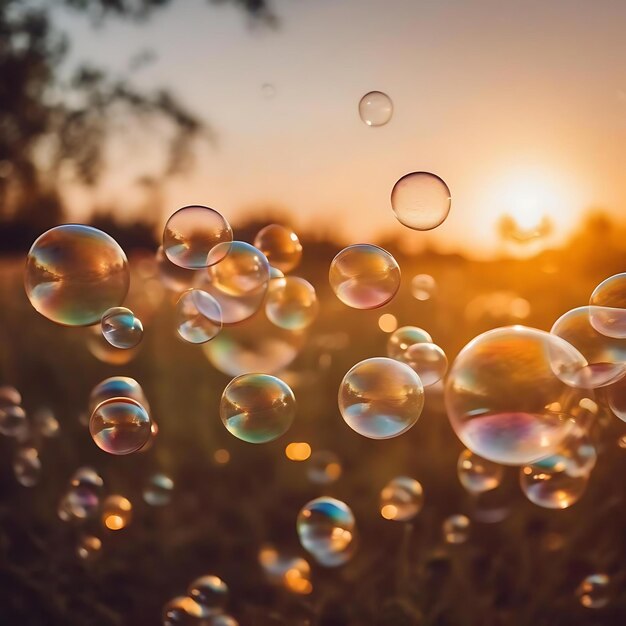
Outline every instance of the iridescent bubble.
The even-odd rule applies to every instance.
[[[448,366],[448,361],[445,353],[442,348],[433,343],[417,343],[408,347],[401,360],[411,367],[419,376],[424,386],[430,386],[442,380],[446,373]]]
[[[626,273],[621,273],[608,278],[598,285],[593,292],[590,299],[591,311],[590,324],[600,333],[609,337],[621,339],[626,339]]]
[[[424,499],[422,485],[416,480],[409,477],[401,476],[393,479],[382,489],[380,496],[380,512],[382,517],[389,520],[400,521],[408,521],[417,515],[422,510]]]
[[[151,450],[158,437],[159,429],[158,425],[153,418],[151,420],[150,437],[146,443],[139,451],[142,454],[147,452]]]
[[[162,612],[163,626],[211,626],[213,621],[209,621],[210,616],[206,609],[200,605],[193,599],[187,596],[180,596],[174,598],[165,604]]]
[[[102,542],[98,537],[91,535],[84,535],[79,538],[77,546],[77,555],[83,560],[92,560],[99,554],[102,547]]]
[[[81,467],[73,475],[70,482],[69,488],[62,497],[58,507],[57,512],[61,520],[66,521],[76,520],[80,521],[92,517],[98,510],[100,503],[100,496],[103,486],[103,481],[101,477],[94,469],[87,467]]]
[[[167,505],[171,500],[172,492],[174,488],[174,482],[170,477],[162,473],[158,473],[153,475],[149,478],[148,482],[143,491],[143,500],[149,505],[159,507]]]
[[[121,305],[128,292],[130,277],[126,255],[114,239],[98,229],[86,225],[69,224],[52,228],[40,236],[33,244],[27,257],[24,279],[26,293],[33,307],[42,315],[56,323],[69,326],[85,326],[97,323],[107,309]]]
[[[376,127],[385,125],[389,122],[393,114],[393,104],[388,95],[383,92],[377,91],[371,91],[364,95],[359,102],[359,115],[361,119],[366,125]]]
[[[596,388],[612,384],[626,375],[626,339],[621,339],[609,337],[598,332],[591,323],[592,318],[600,319],[603,311],[598,307],[579,307],[566,313],[555,322],[550,332],[568,342],[582,354],[586,361],[585,365],[579,368],[567,383],[582,388]]]
[[[427,274],[418,274],[413,277],[411,281],[411,292],[414,298],[420,301],[427,301],[433,296],[436,291],[437,286],[434,278]]]
[[[269,320],[278,327],[288,330],[301,330],[311,325],[318,315],[319,309],[319,304],[314,287],[307,280],[297,277],[289,276],[281,280],[272,281],[269,287],[265,307],[265,311]]]
[[[181,295],[176,305],[176,329],[178,334],[184,341],[194,344],[200,344],[208,342],[218,334],[222,327],[222,318],[221,307],[215,298],[204,291],[197,289],[190,289]]]
[[[229,245],[233,238],[232,229],[224,217],[218,212],[208,207],[196,205],[181,208],[171,215],[165,226],[163,234],[163,249],[167,257],[171,262],[180,267],[194,270],[208,267],[221,261],[229,252]]]
[[[120,349],[113,346],[106,341],[102,334],[100,326],[92,326],[86,329],[86,337],[85,342],[87,349],[95,358],[104,363],[112,365],[124,365],[135,359],[141,348],[141,344],[133,348],[125,349]]]
[[[13,437],[18,437],[28,429],[26,414],[22,407],[17,405],[13,405],[11,406],[7,406],[0,410],[0,433],[6,436]]]
[[[296,407],[294,394],[288,385],[278,378],[265,374],[246,374],[235,378],[224,389],[220,404],[220,416],[227,430],[236,437],[250,443],[262,443],[271,441],[279,437],[287,431],[293,422]]]
[[[267,578],[271,583],[282,586],[295,593],[303,595],[309,594],[312,590],[312,586],[310,581],[311,571],[310,565],[304,558],[279,552],[277,549],[270,545],[263,545],[259,552],[259,562]]]
[[[442,224],[448,216],[451,205],[451,197],[449,188],[441,178],[429,172],[412,172],[399,179],[394,185],[391,195],[391,205],[397,219],[404,225],[412,229],[423,231],[434,229]]]
[[[583,606],[587,608],[595,609],[604,608],[609,604],[610,598],[610,578],[605,574],[597,573],[588,576],[581,582],[576,591],[576,595]]]
[[[622,378],[621,380],[608,387],[606,391],[606,396],[609,407],[616,417],[626,422],[626,378]]]
[[[529,500],[540,507],[552,509],[565,509],[576,503],[585,492],[588,482],[588,475],[583,474],[571,475],[557,457],[549,457],[549,460],[543,460],[535,464],[522,467],[520,471],[520,484],[523,492]],[[550,463],[555,460],[554,464]]]
[[[571,414],[583,397],[583,392],[568,386],[558,377],[567,378],[569,372],[576,372],[586,361],[570,344],[546,332],[521,326],[513,326],[495,329],[478,336],[466,345],[457,357],[449,373],[445,389],[445,403],[450,421],[457,435],[467,448],[486,459],[507,465],[521,465],[531,463],[552,454],[575,426]]]
[[[140,403],[130,398],[117,397],[106,400],[97,406],[91,416],[89,426],[91,436],[98,447],[108,453],[118,455],[130,454],[137,451],[145,445],[151,436],[151,421],[149,415]]]
[[[336,481],[342,475],[342,467],[340,459],[335,453],[325,450],[313,451],[307,462],[306,472],[309,480],[314,484],[327,485]]]
[[[544,469],[549,472],[563,472],[572,477],[587,477],[596,465],[597,457],[596,449],[587,431],[577,424],[563,440],[554,454],[535,462],[532,467],[538,470]]]
[[[16,450],[13,462],[13,468],[16,480],[24,487],[32,487],[36,485],[39,480],[41,469],[41,462],[37,450],[32,447],[24,447]]]
[[[467,516],[460,514],[454,514],[444,520],[442,529],[445,541],[450,544],[461,544],[466,542],[469,536],[471,522]]]
[[[357,550],[358,542],[357,537],[353,536],[352,540],[346,548],[340,551],[328,551],[320,550],[312,554],[312,556],[317,563],[322,566],[325,567],[333,568],[342,566],[352,559]]]
[[[48,438],[55,437],[59,432],[60,428],[59,423],[51,409],[46,407],[42,407],[33,412],[32,421],[34,428],[39,435]]]
[[[209,611],[214,612],[221,612],[227,604],[229,591],[225,582],[217,576],[213,575],[205,575],[194,580],[190,585],[187,591],[188,595],[200,605]]]
[[[346,423],[359,434],[372,439],[386,439],[400,435],[413,426],[420,416],[424,403],[424,390],[418,375],[406,364],[390,359],[381,357],[364,360],[352,367],[344,377],[339,390],[339,409]]]
[[[131,377],[121,376],[114,376],[103,380],[92,389],[89,400],[89,410],[92,414],[96,407],[104,401],[119,397],[132,399],[146,407],[147,403],[143,390],[137,381]]]
[[[408,349],[414,345],[424,343],[432,343],[432,338],[426,331],[420,328],[412,326],[405,326],[396,330],[389,338],[387,344],[387,353],[388,357],[399,361],[406,362],[406,354]]]
[[[106,498],[103,503],[101,516],[103,525],[110,530],[116,531],[125,528],[132,521],[132,503],[126,498],[119,495],[111,495]]]
[[[254,246],[258,249],[265,255],[271,266],[276,268],[284,272],[288,272],[293,269],[299,264],[302,254],[302,246],[296,233],[291,229],[282,225],[276,224],[270,224],[259,231],[254,240]]]
[[[466,490],[472,493],[482,493],[496,488],[501,484],[504,472],[502,466],[478,456],[471,451],[466,449],[460,454],[457,465],[457,471],[460,482]]]
[[[113,307],[105,312],[101,319],[101,328],[103,336],[107,342],[116,348],[123,349],[135,348],[143,338],[143,325],[140,319],[136,317],[130,309],[123,307]]]
[[[390,253],[380,247],[370,244],[356,244],[345,248],[337,254],[331,263],[329,273],[329,282],[334,292],[341,301],[348,306],[359,309],[371,309],[380,307],[389,302],[396,294],[400,285],[400,269],[396,261]]]

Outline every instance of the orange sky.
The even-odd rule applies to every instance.
[[[450,0],[279,0],[272,3],[281,22],[279,30],[251,28],[245,15],[231,7],[213,7],[200,0],[179,0],[144,26],[112,22],[96,32],[81,18],[61,13],[58,21],[73,34],[73,59],[97,62],[120,74],[132,56],[149,47],[158,60],[137,74],[137,83],[143,87],[168,86],[185,104],[215,128],[219,144],[199,150],[196,168],[165,186],[165,215],[183,204],[202,203],[221,210],[234,224],[256,207],[274,204],[288,211],[295,226],[337,232],[347,244],[375,238],[382,233],[393,233],[418,250],[426,241],[482,257],[497,249],[496,221],[508,211],[527,223],[544,212],[555,222],[554,243],[566,236],[583,210],[600,205],[617,216],[626,215],[626,4],[621,0],[484,1]],[[430,234],[409,231],[395,220],[388,201],[391,188],[398,178],[415,169],[435,172],[448,183],[453,197],[449,220]],[[132,177],[154,165],[162,151],[150,134],[136,130],[111,147],[111,169],[97,193],[98,202],[117,205],[122,215],[131,215],[145,199]],[[388,92],[396,109],[389,125],[369,128],[358,119],[357,105],[362,94],[374,89]],[[75,220],[85,218],[94,198],[70,185],[68,195]],[[277,93],[270,100],[261,93],[264,82],[274,85]]]

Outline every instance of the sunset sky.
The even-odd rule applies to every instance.
[[[272,5],[280,21],[279,29],[251,27],[249,17],[231,6],[212,6],[201,0],[180,0],[141,26],[113,20],[96,30],[82,17],[59,12],[58,22],[73,38],[72,63],[89,60],[120,75],[127,71],[130,58],[149,48],[157,59],[136,74],[136,84],[143,87],[166,86],[217,131],[218,144],[201,148],[194,169],[166,185],[161,220],[182,204],[204,203],[223,212],[234,224],[259,207],[274,205],[288,212],[294,226],[330,232],[350,244],[392,233],[417,250],[427,241],[445,250],[459,250],[481,256],[497,250],[496,221],[507,212],[529,227],[545,213],[555,223],[555,243],[567,235],[585,209],[600,206],[619,217],[626,214],[626,1],[530,0],[523,2],[495,0],[275,0]],[[432,171],[444,179],[452,191],[452,208],[447,222],[428,234],[408,230],[395,220],[388,197],[397,178],[414,170]],[[111,148],[111,169],[98,192],[98,202],[115,204],[122,215],[133,215],[142,198],[132,176],[154,165],[160,147],[145,133],[128,133],[129,141]],[[358,118],[358,99],[371,89],[385,91],[396,107],[389,125],[370,129]],[[87,193],[73,187],[67,191],[74,219],[85,219],[94,202]],[[261,86],[274,85],[275,96],[267,99]]]

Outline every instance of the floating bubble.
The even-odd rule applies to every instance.
[[[26,414],[22,407],[17,405],[11,405],[5,407],[0,410],[0,433],[6,436],[19,438],[28,428]]]
[[[224,390],[220,404],[220,416],[227,430],[236,437],[250,443],[262,443],[272,441],[286,432],[293,422],[296,407],[294,394],[288,385],[278,378],[265,374],[246,374],[233,379]]]
[[[567,383],[582,388],[595,388],[610,385],[626,375],[626,339],[611,338],[601,334],[592,326],[591,319],[600,319],[602,315],[601,307],[579,307],[566,313],[555,322],[550,332],[568,342],[581,353],[586,360],[585,365],[579,368]]]
[[[123,349],[135,348],[143,338],[143,325],[140,319],[136,317],[130,309],[123,307],[113,307],[105,312],[101,319],[101,327],[103,336],[107,342],[116,348]]]
[[[212,612],[221,612],[226,605],[228,598],[228,588],[225,582],[217,576],[213,575],[205,575],[194,580],[190,585],[187,591],[189,597],[195,601],[206,610]]]
[[[309,563],[303,558],[282,553],[272,546],[266,545],[259,550],[259,562],[269,582],[278,585],[283,586],[294,593],[306,595],[312,592],[312,586],[310,581],[311,571]]]
[[[121,305],[128,292],[130,278],[126,255],[114,239],[107,234],[93,227],[83,225],[69,224],[52,228],[40,236],[33,244],[27,257],[24,279],[26,293],[34,309],[53,322],[68,326],[85,326],[97,323],[107,309]]]
[[[146,486],[143,491],[143,500],[149,505],[159,507],[169,504],[174,487],[174,483],[172,479],[166,475],[158,472],[150,477]]]
[[[464,488],[471,493],[481,493],[492,490],[498,487],[502,480],[504,472],[502,466],[488,460],[482,458],[475,454],[470,450],[464,450],[459,457],[457,465],[457,471],[459,479]]]
[[[106,341],[102,334],[100,326],[92,326],[86,329],[86,336],[85,343],[88,351],[98,360],[104,363],[112,365],[124,365],[135,359],[141,348],[141,344],[133,348],[124,349],[120,349],[113,346]]]
[[[272,282],[269,287],[265,307],[266,315],[271,322],[280,328],[288,330],[301,330],[311,325],[319,313],[319,304],[314,287],[307,281],[298,277],[289,276],[283,279]]]
[[[312,556],[317,563],[322,566],[332,568],[343,566],[350,560],[351,560],[356,552],[358,542],[356,537],[353,538],[349,545],[344,550],[335,552],[319,551],[312,553]]]
[[[306,473],[308,478],[312,483],[322,485],[328,485],[338,480],[342,473],[342,467],[340,459],[335,453],[325,450],[320,450],[312,453],[307,463]]]
[[[149,415],[140,403],[130,398],[117,397],[106,400],[97,406],[90,418],[89,429],[92,437],[97,446],[104,451],[116,455],[123,455],[135,452],[144,446],[151,436],[151,421]]]
[[[411,229],[423,231],[434,229],[442,224],[448,216],[451,205],[451,197],[449,188],[443,180],[434,174],[426,172],[412,172],[399,179],[394,185],[391,195],[391,205],[397,219],[404,225]]]
[[[521,326],[513,326],[495,329],[478,336],[466,345],[457,357],[448,376],[445,391],[445,402],[449,418],[457,435],[467,448],[485,459],[507,465],[519,465],[528,464],[552,454],[575,426],[571,413],[583,397],[583,392],[567,386],[557,374],[564,378],[584,365],[585,360],[570,344],[546,332]]]
[[[576,589],[576,594],[583,607],[594,609],[604,608],[609,604],[610,598],[610,578],[605,574],[598,573],[587,576]]]
[[[435,279],[431,275],[425,274],[418,274],[413,277],[411,281],[411,292],[413,297],[419,301],[428,301],[435,294],[437,286]]]
[[[207,293],[199,289],[190,289],[181,295],[176,306],[176,327],[178,335],[186,342],[194,344],[200,344],[208,342],[218,334],[222,327],[222,321],[221,308],[217,300]]]
[[[295,232],[289,228],[278,224],[272,224],[261,229],[254,239],[254,246],[263,253],[272,267],[276,268],[282,272],[288,272],[293,269],[299,264],[302,254],[302,246]]]
[[[626,378],[622,378],[621,380],[608,387],[606,391],[606,395],[609,407],[616,417],[626,422]]]
[[[437,345],[433,343],[417,343],[408,347],[403,356],[400,360],[404,362],[419,375],[421,381],[424,386],[430,386],[442,380],[446,373],[448,366],[448,361],[445,352]]]
[[[83,560],[92,560],[99,554],[102,547],[102,542],[98,537],[91,535],[84,535],[79,538],[77,546],[77,555]]]
[[[163,250],[168,259],[174,264],[183,268],[195,270],[208,267],[223,260],[229,251],[229,246],[233,236],[231,227],[224,217],[218,212],[208,207],[196,205],[181,208],[171,215],[167,221],[163,234]]]
[[[45,407],[41,407],[34,412],[32,418],[33,425],[37,433],[42,436],[48,438],[55,437],[59,432],[60,428],[59,423],[51,409]]]
[[[41,471],[41,462],[37,450],[31,446],[17,449],[13,461],[13,468],[16,479],[23,487],[33,487],[38,483]]]
[[[159,246],[156,253],[155,258],[159,278],[163,286],[167,289],[176,293],[182,292],[192,287],[197,276],[197,272],[177,265],[171,262],[163,250],[163,246]]]
[[[443,533],[445,541],[450,544],[461,544],[466,542],[469,536],[471,522],[467,516],[460,514],[454,514],[445,519],[443,523]]]
[[[418,375],[409,367],[403,363],[390,359],[381,357],[364,360],[352,367],[344,377],[339,390],[339,409],[346,423],[359,434],[372,439],[386,439],[400,435],[413,426],[420,416],[424,403],[424,390]]]
[[[593,292],[590,299],[591,311],[590,324],[600,333],[611,338],[626,339],[626,273],[621,273],[608,278],[598,285]]]
[[[80,467],[73,475],[70,481],[69,488],[62,497],[58,507],[57,512],[61,520],[66,521],[76,520],[80,521],[92,517],[98,510],[100,503],[100,496],[103,486],[103,481],[100,475],[93,469],[89,467]]]
[[[119,495],[110,495],[104,501],[102,507],[102,523],[107,529],[115,531],[120,530],[129,525],[132,519],[132,503],[126,498]]]
[[[180,596],[174,598],[165,604],[162,613],[162,619],[163,626],[212,626],[213,622],[209,621],[210,616],[204,607],[200,605],[193,599],[187,596]]]
[[[422,510],[424,498],[422,486],[417,480],[403,476],[392,479],[382,490],[380,496],[380,512],[383,518],[396,521],[408,521],[417,515]]]
[[[597,453],[589,434],[577,423],[571,431],[560,444],[555,453],[534,463],[532,467],[538,470],[544,469],[550,472],[563,472],[572,477],[588,477],[595,466],[597,459]]]
[[[582,474],[571,475],[556,456],[531,465],[525,466],[520,469],[520,484],[523,492],[529,500],[540,507],[552,509],[565,509],[576,503],[585,492],[588,481],[588,475]]]
[[[396,330],[389,338],[387,344],[387,353],[388,357],[399,361],[406,362],[406,354],[408,349],[414,345],[424,343],[432,343],[432,338],[426,331],[420,328],[412,326],[405,326]]]
[[[388,95],[383,92],[377,91],[371,91],[364,95],[359,102],[359,115],[361,119],[366,125],[376,127],[385,125],[389,122],[393,114],[393,104]]]
[[[329,273],[330,286],[341,301],[348,306],[359,309],[371,309],[381,307],[392,299],[396,294],[400,285],[400,268],[392,255],[380,247],[370,244],[356,244],[345,248],[337,254],[331,263]]]
[[[131,377],[121,376],[114,376],[103,380],[92,389],[89,400],[89,410],[91,414],[98,405],[107,400],[120,397],[133,399],[145,407],[147,403],[143,390],[137,381]]]

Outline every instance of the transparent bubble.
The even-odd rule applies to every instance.
[[[352,540],[348,546],[344,550],[338,551],[328,551],[320,550],[312,554],[313,559],[320,565],[324,567],[335,568],[346,564],[350,560],[351,560],[356,552],[358,544],[356,536],[353,536]]]
[[[590,299],[591,311],[590,323],[600,333],[609,337],[621,339],[626,339],[626,273],[621,273],[608,278],[598,285],[593,292]]]
[[[166,475],[161,473],[153,474],[149,479],[143,491],[143,499],[148,505],[157,507],[164,506],[170,503],[173,489],[174,489],[174,483],[172,479]]]
[[[104,338],[101,331],[101,326],[90,326],[86,331],[85,343],[88,351],[98,360],[104,363],[112,365],[124,365],[135,359],[141,348],[141,344],[133,348],[123,349],[116,348],[107,342]]]
[[[140,319],[136,317],[130,309],[123,307],[113,307],[105,312],[101,319],[101,328],[103,336],[108,343],[117,348],[122,349],[132,348],[138,345],[143,337],[143,325]]]
[[[205,291],[215,298],[221,307],[223,324],[236,324],[253,316],[262,306],[268,287],[270,279],[270,266],[265,256],[256,248],[244,242],[236,241],[231,244],[219,244],[216,249],[221,253],[222,248],[229,248],[222,260],[199,274],[196,286]]]
[[[325,485],[331,484],[340,478],[342,471],[342,467],[340,459],[335,453],[325,450],[313,451],[307,462],[306,473],[309,480],[314,484]]]
[[[210,616],[205,608],[200,605],[193,599],[187,596],[180,596],[174,598],[165,604],[162,613],[162,620],[163,626],[212,626],[213,622],[209,620]]]
[[[126,255],[114,239],[104,232],[89,226],[70,224],[52,228],[40,236],[33,244],[27,257],[24,279],[26,293],[33,307],[42,315],[56,323],[69,326],[85,326],[97,323],[107,309],[121,305],[128,292],[130,277]]]
[[[290,276],[283,279],[272,281],[269,287],[265,307],[265,311],[269,320],[278,327],[288,330],[301,330],[311,325],[318,315],[319,309],[319,304],[314,287],[307,280],[297,277]]]
[[[305,595],[311,593],[312,589],[312,585],[310,580],[311,574],[311,569],[309,564],[304,558],[279,552],[277,549],[270,545],[263,545],[259,552],[259,562],[265,574],[268,581],[274,584],[282,586],[296,594]]]
[[[194,344],[206,343],[215,337],[220,331],[222,327],[222,317],[220,304],[211,295],[199,289],[190,289],[182,294],[178,300],[176,307],[176,329],[178,334],[184,341]]]
[[[163,234],[163,249],[168,259],[177,266],[188,269],[198,269],[205,268],[219,262],[228,254],[229,244],[233,238],[232,229],[224,217],[218,212],[208,207],[196,205],[181,208],[171,215],[165,226]]]
[[[356,244],[345,248],[337,254],[331,263],[329,273],[329,282],[334,292],[341,301],[348,306],[359,309],[371,309],[380,307],[392,300],[400,287],[400,269],[396,261],[390,253],[380,247],[370,244]]]
[[[48,438],[54,437],[59,434],[60,427],[59,423],[51,409],[45,407],[41,407],[34,412],[32,418],[33,425],[37,433],[42,436]]]
[[[417,480],[403,476],[392,479],[382,490],[380,496],[380,511],[383,518],[396,521],[408,521],[417,515],[422,510],[424,498],[422,486]]]
[[[205,575],[194,580],[190,585],[187,591],[189,596],[204,608],[210,611],[221,611],[226,605],[228,598],[228,588],[225,582],[217,576],[213,575]]]
[[[266,257],[271,266],[276,268],[283,272],[288,272],[293,269],[299,264],[302,254],[302,246],[296,233],[289,228],[278,224],[272,224],[261,229],[254,239],[254,246],[262,252]]]
[[[13,437],[19,437],[28,429],[28,425],[25,411],[23,410],[21,406],[15,405],[11,406],[7,406],[0,410],[0,433],[6,436]]]
[[[558,459],[553,465],[551,461],[556,457],[549,457],[549,460],[544,460],[536,464],[525,466],[520,469],[520,484],[523,492],[529,500],[540,507],[552,509],[565,509],[576,503],[585,492],[588,482],[588,475],[581,474],[571,475]]]
[[[359,102],[359,115],[361,119],[366,125],[376,127],[385,125],[389,122],[393,114],[393,105],[392,101],[387,94],[379,91],[372,91],[364,95]]]
[[[57,512],[61,520],[66,521],[76,520],[80,521],[92,517],[98,510],[100,503],[100,496],[103,486],[103,481],[101,477],[94,469],[87,467],[81,467],[72,476],[68,490],[64,493],[57,508]]]
[[[110,495],[104,501],[102,507],[102,512],[101,516],[103,525],[108,529],[115,531],[120,530],[129,525],[132,520],[132,503],[126,498],[119,495]]]
[[[606,396],[609,407],[616,417],[626,422],[626,378],[622,378],[621,380],[613,384],[606,389]]]
[[[610,601],[610,578],[605,574],[597,573],[588,576],[583,580],[576,590],[576,594],[581,604],[587,608],[597,609],[606,607]]]
[[[77,555],[83,560],[92,560],[99,554],[102,547],[102,542],[98,537],[91,535],[84,535],[79,538],[77,546]]]
[[[448,366],[447,357],[442,349],[433,343],[428,333],[416,327],[402,327],[394,332],[389,339],[387,345],[387,353],[389,357],[405,363],[418,374],[424,386],[433,385],[444,377]]]
[[[469,536],[470,528],[471,524],[470,520],[467,516],[460,514],[454,514],[444,520],[442,529],[445,541],[450,544],[461,544],[466,542]]]
[[[448,216],[451,205],[451,197],[449,188],[443,180],[434,174],[426,172],[412,172],[399,179],[394,185],[391,195],[391,205],[397,219],[404,225],[411,229],[423,231],[434,229],[442,224]]]
[[[495,329],[480,335],[467,344],[456,358],[448,376],[445,389],[445,403],[450,421],[457,435],[467,448],[484,458],[499,463],[511,465],[528,464],[552,454],[575,426],[571,414],[583,397],[583,392],[567,386],[556,374],[566,377],[566,372],[577,371],[585,362],[583,357],[568,343],[546,332],[521,326],[513,326]]]
[[[114,376],[103,380],[92,389],[89,400],[89,410],[91,414],[99,404],[106,400],[119,397],[132,399],[139,403],[144,407],[148,406],[143,390],[137,381],[131,377],[121,376]]]
[[[24,487],[33,487],[38,483],[41,471],[41,462],[37,450],[32,447],[24,447],[16,450],[13,462],[13,469],[16,480]]]
[[[234,379],[225,387],[220,404],[220,416],[227,430],[236,437],[250,443],[262,443],[274,440],[286,432],[293,422],[296,407],[294,394],[287,384],[278,378],[265,374],[245,374]]]
[[[550,472],[563,472],[572,477],[588,476],[595,466],[597,459],[597,453],[589,434],[584,428],[577,424],[563,440],[554,454],[535,462],[532,467],[538,470],[544,469]]]
[[[150,418],[144,407],[138,402],[130,398],[117,397],[106,400],[97,406],[91,416],[89,426],[91,436],[98,447],[108,453],[118,455],[130,454],[137,451],[145,445],[151,436],[151,423]]]
[[[460,482],[466,490],[472,493],[480,493],[495,489],[499,486],[502,480],[504,472],[502,466],[488,460],[482,458],[475,454],[470,450],[464,450],[459,457],[457,465],[457,471]]]
[[[423,386],[417,374],[405,364],[391,359],[381,357],[364,360],[352,367],[344,377],[339,390],[339,409],[346,423],[359,434],[372,439],[385,439],[400,435],[413,426],[420,416],[424,403],[424,393]]]
[[[571,380],[566,381],[575,386],[582,388],[596,388],[611,384],[626,375],[626,339],[611,338],[601,334],[591,324],[592,317],[602,315],[602,310],[598,307],[579,307],[566,313],[555,322],[550,332],[568,342],[582,354],[586,361],[585,365],[577,370]]]
[[[433,296],[436,291],[437,286],[434,278],[427,274],[418,274],[411,279],[411,292],[413,297],[419,301],[427,301]]]
[[[432,343],[432,338],[426,331],[420,328],[412,326],[405,326],[396,330],[389,338],[387,344],[387,355],[393,359],[405,362],[406,351],[413,345],[423,343]]]

